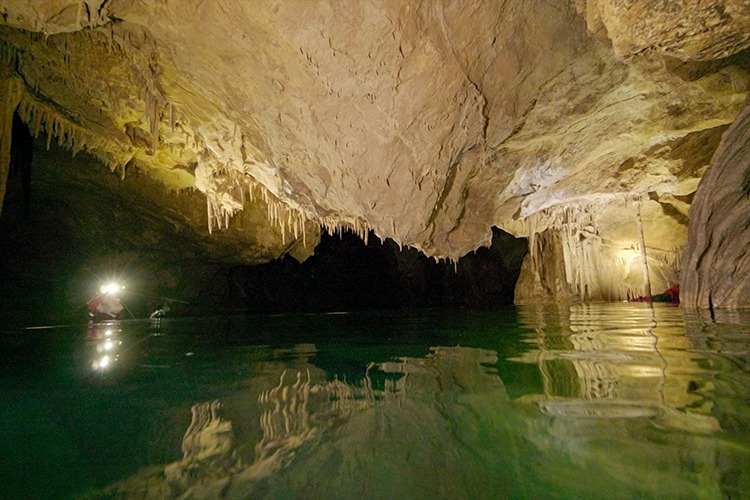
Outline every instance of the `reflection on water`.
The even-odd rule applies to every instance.
[[[525,352],[517,361],[537,364],[544,381],[544,393],[537,403],[544,414],[607,418],[630,417],[657,417],[658,425],[699,432],[717,432],[720,424],[711,413],[710,387],[700,383],[698,362],[704,358],[693,354],[688,336],[683,335],[682,318],[676,317],[677,309],[647,307],[631,310],[627,317],[620,318],[615,308],[602,326],[602,306],[579,304],[571,307],[567,318],[548,317],[549,310],[521,309],[521,320],[534,327],[536,335],[533,341],[536,347]],[[551,321],[555,321],[555,327],[548,327]]]
[[[231,422],[220,416],[221,401],[193,404],[191,422],[182,440],[183,459],[166,466],[164,472],[171,494],[206,496],[233,493],[242,495],[252,490],[252,486],[288,464],[294,456],[295,450],[315,438],[336,419],[371,406],[374,396],[372,388],[361,385],[349,385],[337,380],[313,383],[309,370],[303,375],[300,371],[292,378],[283,371],[276,386],[260,393],[258,400],[265,408],[258,421],[262,436],[249,451],[243,443],[235,443]]]
[[[112,325],[88,331],[86,343],[85,372],[56,411],[88,405],[85,419],[60,416],[82,456],[62,475],[95,477],[70,492],[90,497],[207,498],[567,498],[571,497],[738,498],[750,491],[750,376],[748,365],[750,318],[738,312],[718,319],[686,315],[672,306],[641,304],[576,304],[565,308],[527,307],[494,313],[442,313],[297,317],[161,323],[147,326]],[[90,400],[107,397],[121,425],[129,418],[136,422],[131,432],[108,436],[107,446],[121,446],[117,453],[94,446],[112,415]],[[10,490],[23,495],[33,491],[31,485]],[[120,466],[104,470],[107,460]]]
[[[750,463],[749,436],[745,428],[737,433],[736,418],[748,421],[747,405],[750,394],[747,359],[748,326],[731,325],[732,329],[744,329],[744,337],[723,337],[725,327],[696,322],[687,329],[680,311],[673,307],[637,308],[578,304],[566,311],[528,308],[520,310],[521,321],[533,328],[534,333],[526,338],[531,347],[513,360],[536,365],[543,379],[543,393],[525,395],[522,400],[537,403],[540,413],[551,418],[535,422],[528,436],[543,453],[558,453],[626,486],[621,496],[708,498],[744,497],[750,485],[750,476],[746,471]],[[733,351],[739,345],[744,357],[742,366],[737,366],[719,352],[705,349],[707,342]]]
[[[122,346],[122,329],[119,323],[115,322],[90,323],[86,330],[86,336],[87,342],[92,351],[91,368],[95,371],[104,371],[111,370],[115,364],[119,359]]]

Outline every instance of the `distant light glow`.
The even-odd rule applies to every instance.
[[[113,344],[112,341],[106,341],[104,345],[105,350],[110,350],[113,348]]]

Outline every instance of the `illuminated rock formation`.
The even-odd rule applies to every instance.
[[[204,196],[206,233],[228,230],[244,210],[264,213],[273,234],[258,238],[265,228],[241,225],[264,248],[246,261],[261,262],[290,251],[292,241],[302,240],[301,260],[312,252],[320,226],[332,233],[348,229],[366,239],[369,231],[438,258],[455,260],[490,241],[493,226],[530,239],[530,252],[517,289],[518,302],[553,300],[621,300],[661,290],[677,282],[678,262],[687,237],[687,208],[725,128],[735,119],[750,88],[750,18],[745,1],[663,3],[650,1],[574,0],[511,2],[470,1],[349,3],[315,2],[144,2],[133,0],[11,0],[4,3],[0,25],[0,72],[6,97],[1,110],[6,121],[14,105],[33,132],[75,150],[87,149],[123,178],[134,171],[174,191],[197,189]]]

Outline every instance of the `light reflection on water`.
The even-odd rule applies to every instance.
[[[750,375],[748,365],[750,318],[740,312],[712,318],[688,315],[673,306],[640,304],[577,304],[567,307],[525,307],[496,312],[432,312],[203,319],[107,325],[67,337],[38,336],[43,355],[35,368],[22,368],[24,340],[9,339],[14,368],[2,371],[3,438],[0,482],[11,496],[58,496],[188,498],[564,498],[577,497],[738,498],[750,492]],[[38,476],[56,480],[55,490],[45,490]]]

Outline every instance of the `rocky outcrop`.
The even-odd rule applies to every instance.
[[[350,230],[364,239],[371,233],[439,259],[454,260],[490,242],[494,226],[533,243],[516,295],[526,300],[620,300],[643,294],[648,281],[656,291],[676,282],[679,257],[687,237],[687,208],[724,128],[735,119],[750,89],[750,23],[746,2],[573,0],[404,2],[400,0],[370,2],[203,2],[155,3],[132,0],[5,1],[0,22],[0,75],[21,83],[19,113],[35,134],[96,155],[122,179],[135,172],[174,191],[200,190],[207,232],[282,233],[283,244],[268,242],[281,256],[297,239],[314,246],[317,226],[333,233]],[[268,216],[249,227],[239,222],[259,197]],[[533,247],[553,239],[560,244]]]
[[[536,232],[540,237],[530,239],[530,252],[517,289],[517,302],[536,302],[548,300],[622,300],[647,294],[642,267],[649,267],[654,294],[677,283],[681,251],[687,236],[687,210],[693,194],[729,120],[715,121],[718,103],[730,104],[708,90],[736,70],[731,66],[690,81],[672,72],[667,65],[648,59],[626,66],[605,49],[600,58],[591,60],[581,73],[593,79],[583,81],[578,93],[572,93],[573,84],[558,78],[560,96],[550,90],[542,95],[509,149],[497,162],[516,167],[514,178],[504,186],[494,184],[496,224],[512,234],[526,236]],[[723,96],[733,95],[731,108],[724,108],[729,118],[740,108],[742,94],[731,91]],[[566,95],[572,108],[583,110],[580,119],[559,112]],[[637,217],[640,210],[647,261],[643,263]],[[594,60],[603,65],[600,77],[595,79]],[[603,96],[596,88],[597,83],[608,87]],[[547,239],[551,244],[535,247]],[[493,187],[493,179],[483,184]],[[545,237],[544,232],[560,233]],[[571,68],[571,80],[577,72]]]
[[[742,112],[727,132],[699,186],[689,212],[690,226],[682,271],[681,298],[685,306],[704,309],[713,308],[750,308],[750,102],[747,102]]]
[[[646,52],[651,52],[683,61],[707,61],[725,58],[750,46],[750,10],[744,0],[732,0],[720,2],[706,2],[699,0],[684,0],[680,2],[665,2],[658,0],[637,0],[625,2],[614,0],[574,0],[576,6],[586,19],[589,31],[610,39],[613,47],[620,57],[626,58]]]

